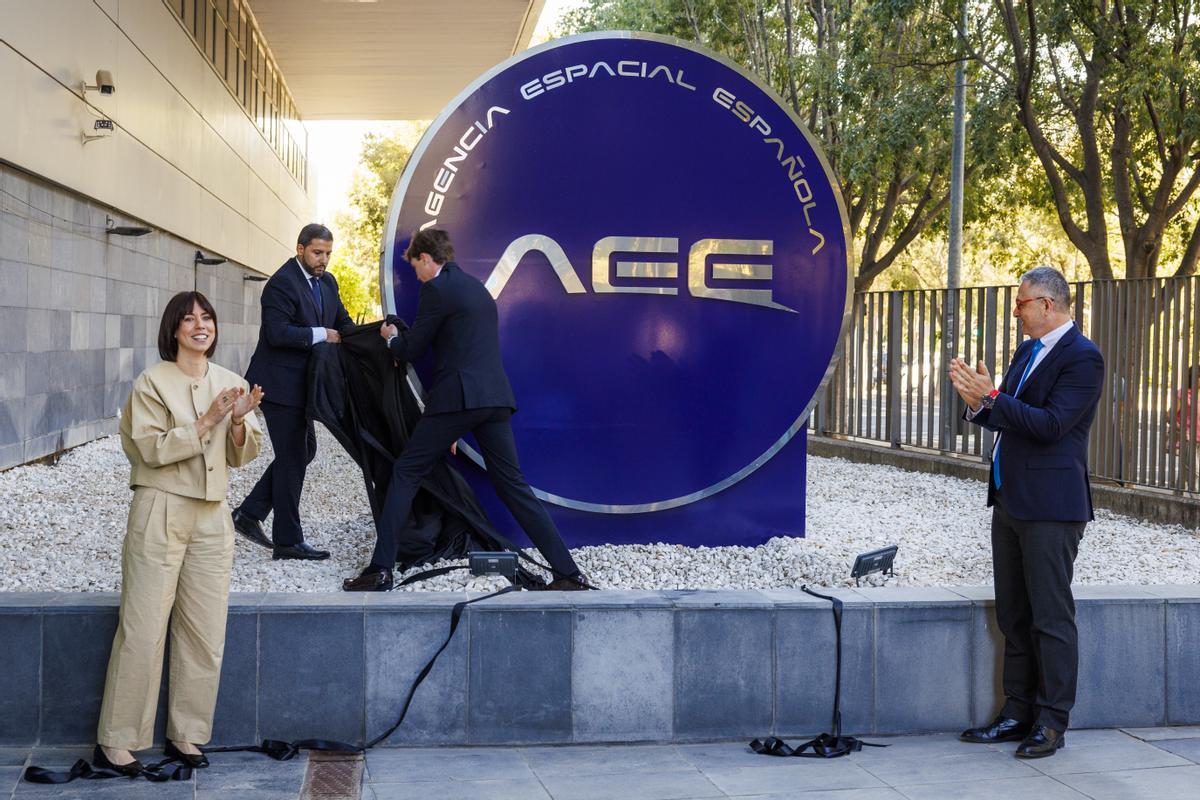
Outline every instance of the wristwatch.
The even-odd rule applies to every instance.
[[[994,407],[996,397],[1000,394],[998,389],[992,389],[991,391],[981,397],[981,403],[983,408],[990,409]]]

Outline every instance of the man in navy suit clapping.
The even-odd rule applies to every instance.
[[[974,370],[959,358],[950,363],[950,380],[967,406],[965,418],[996,433],[986,503],[993,508],[992,537],[996,619],[1005,640],[1003,667],[1004,706],[992,724],[962,732],[964,741],[988,743],[1021,740],[1015,755],[1026,759],[1050,756],[1062,747],[1076,693],[1078,644],[1071,582],[1075,557],[1087,522],[1093,518],[1087,460],[1088,436],[1102,388],[1104,365],[1100,351],[1073,325],[1070,288],[1062,274],[1050,267],[1038,267],[1023,275],[1013,310],[1029,340],[1020,344],[998,390],[981,361]]]

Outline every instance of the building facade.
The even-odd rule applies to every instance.
[[[221,334],[215,361],[239,372],[245,369],[258,332],[260,281],[294,251],[296,232],[311,219],[315,204],[305,128],[250,8],[240,0],[38,0],[0,1],[0,105],[9,111],[0,139],[0,469],[44,457],[116,430],[118,412],[138,372],[158,359],[156,341],[160,314],[171,294],[195,288],[205,293],[216,306]]]

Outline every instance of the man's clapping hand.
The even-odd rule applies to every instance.
[[[994,382],[983,362],[979,361],[973,370],[963,359],[955,358],[950,361],[949,376],[953,387],[969,408],[976,409],[980,406],[983,396],[991,392],[994,388]]]

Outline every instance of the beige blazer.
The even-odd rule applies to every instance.
[[[182,496],[209,501],[225,500],[228,486],[227,466],[243,466],[258,454],[262,433],[254,413],[246,415],[246,439],[240,447],[233,443],[231,417],[227,416],[200,440],[194,424],[223,389],[242,387],[249,391],[248,383],[240,376],[210,361],[206,377],[194,379],[182,372],[174,362],[164,361],[146,369],[136,380],[123,412],[119,428],[123,448],[131,464],[130,487],[145,486]]]

